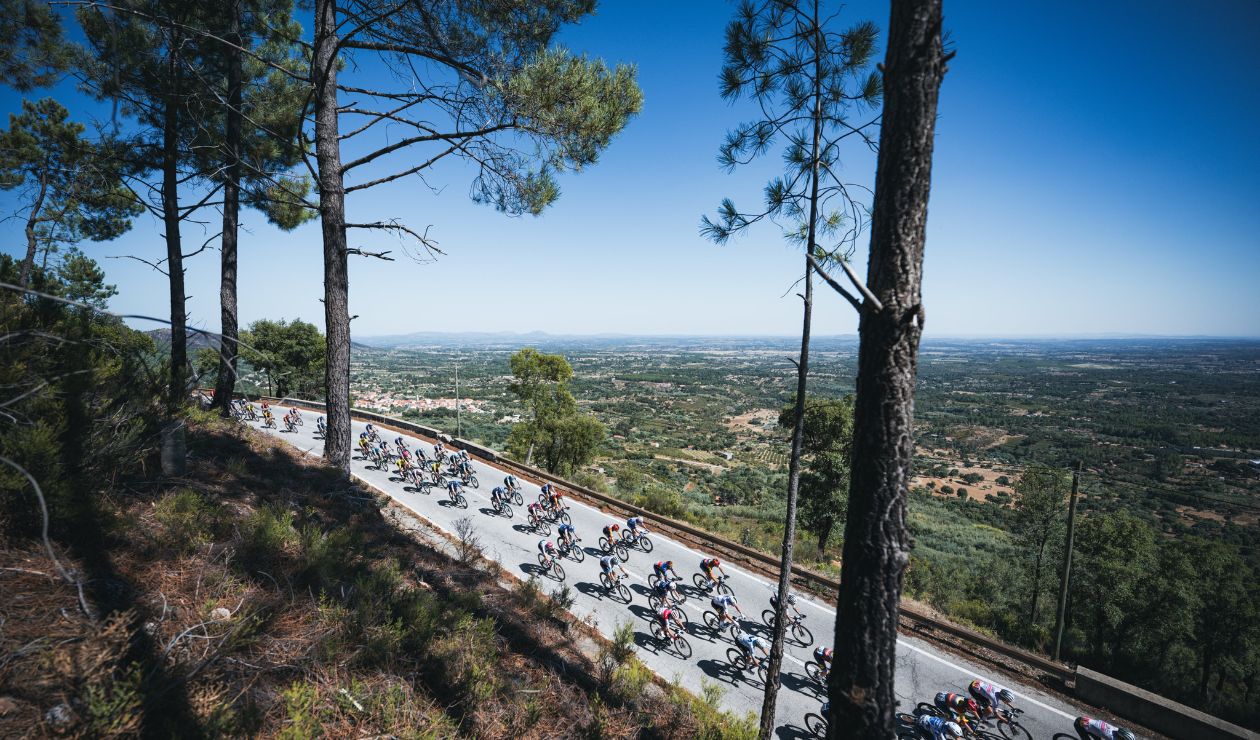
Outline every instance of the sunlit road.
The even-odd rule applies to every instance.
[[[591,617],[599,630],[609,636],[620,622],[632,622],[640,658],[657,673],[698,693],[704,680],[723,687],[722,704],[737,713],[760,709],[763,686],[755,676],[738,672],[726,655],[734,645],[728,634],[716,635],[703,625],[702,617],[710,601],[691,585],[692,574],[698,572],[701,553],[652,532],[653,552],[631,550],[625,567],[631,574],[629,604],[606,595],[599,582],[598,541],[603,525],[619,520],[577,500],[566,499],[574,526],[586,551],[584,561],[561,560],[576,601],[571,611],[579,617]],[[426,494],[407,488],[393,470],[377,470],[355,452],[353,474],[451,534],[459,518],[470,517],[489,556],[520,577],[538,576],[537,545],[543,537],[528,527],[524,506],[515,506],[512,520],[494,514],[489,502],[490,489],[502,483],[505,473],[473,457],[480,489],[465,488],[468,509],[453,507],[443,489]],[[806,713],[819,713],[823,690],[807,677],[804,664],[811,659],[814,645],[830,645],[834,627],[834,609],[802,596],[805,623],[816,639],[812,645],[788,644],[777,713],[780,737],[804,737]],[[963,691],[973,677],[988,678],[986,671],[919,640],[901,637],[897,657],[898,711],[912,711],[918,702],[930,701],[937,691]],[[685,660],[651,637],[647,577],[658,560],[672,560],[683,581],[692,655]],[[1018,695],[1016,705],[1026,711],[1021,720],[1034,738],[1050,738],[1061,731],[1072,735],[1072,719],[1081,712],[1060,700],[1028,686],[1008,685]],[[760,616],[767,608],[772,586],[767,580],[723,563],[746,617],[745,628],[769,638]],[[293,434],[280,429],[266,431],[311,454],[322,455],[323,443],[316,435],[316,413],[303,411],[304,423]],[[430,445],[409,434],[402,435],[411,448],[433,453]],[[537,499],[539,487],[522,480],[525,504]],[[544,574],[538,577],[546,591],[554,590],[560,582]],[[366,424],[355,420],[352,428],[356,439]],[[382,435],[391,442],[399,433],[383,430]],[[277,409],[278,422],[284,411]]]

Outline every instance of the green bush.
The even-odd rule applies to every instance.
[[[217,505],[208,501],[199,493],[190,489],[182,489],[162,497],[155,505],[154,516],[160,528],[159,540],[164,546],[177,552],[189,552],[198,548],[217,534],[222,524],[222,515]]]
[[[652,486],[633,498],[631,503],[667,517],[680,518],[686,513],[687,507],[681,494],[676,490],[669,489],[659,486]]]
[[[248,571],[270,568],[274,561],[282,557],[287,547],[297,543],[298,534],[293,525],[293,513],[279,506],[268,505],[253,512],[247,517],[242,527],[238,557],[241,564]]]

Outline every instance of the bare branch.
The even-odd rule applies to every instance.
[[[812,254],[807,254],[807,259],[810,265],[824,280],[831,287],[849,302],[857,312],[861,313],[862,307],[861,302],[823,270]]]

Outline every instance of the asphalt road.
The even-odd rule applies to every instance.
[[[763,684],[751,673],[742,673],[732,666],[726,653],[735,646],[728,634],[716,635],[703,625],[702,615],[710,600],[689,584],[703,554],[651,532],[654,548],[651,554],[632,549],[624,566],[630,573],[631,600],[628,604],[606,595],[599,583],[598,540],[604,525],[618,520],[582,502],[566,499],[572,521],[587,555],[581,563],[563,559],[566,581],[577,599],[571,610],[577,617],[589,618],[607,636],[622,622],[633,623],[639,657],[658,674],[699,693],[703,680],[723,687],[721,702],[726,709],[741,713],[761,710]],[[468,509],[451,506],[445,491],[434,489],[428,494],[408,489],[392,470],[378,471],[356,453],[352,465],[354,475],[453,535],[457,519],[471,518],[489,557],[523,577],[536,576],[549,593],[561,582],[541,572],[536,555],[541,535],[529,529],[524,506],[515,506],[512,520],[495,514],[489,504],[490,489],[501,484],[505,473],[473,457],[472,461],[481,488],[465,488]],[[830,645],[834,627],[835,609],[803,596],[798,599],[815,640],[811,645],[787,644],[777,715],[779,737],[805,737],[806,713],[819,713],[824,690],[809,679],[804,668],[816,645]],[[920,640],[902,636],[897,654],[896,690],[900,711],[912,712],[917,703],[931,700],[938,690],[964,692],[971,678],[991,678],[983,669]],[[684,580],[685,610],[690,621],[687,638],[693,654],[684,659],[655,640],[651,633],[647,578],[655,561],[671,560]],[[1051,738],[1058,732],[1074,737],[1071,720],[1085,712],[1030,686],[1006,684],[1018,696],[1015,705],[1026,712],[1020,720],[1033,738]],[[760,621],[774,587],[769,581],[723,562],[729,581],[746,616],[745,628],[769,639],[769,631]],[[322,455],[323,443],[316,435],[316,413],[303,411],[304,424],[291,434],[282,429],[264,430],[311,454]],[[524,503],[536,500],[540,487],[522,480]],[[411,449],[422,448],[431,456],[432,446],[404,433]],[[355,440],[366,424],[355,420],[352,425]],[[382,432],[391,443],[397,432]]]

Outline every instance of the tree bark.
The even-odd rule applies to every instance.
[[[818,535],[818,553],[820,557],[825,553],[825,548],[831,532],[834,526],[834,519],[827,519],[825,523],[822,527]]]
[[[942,46],[942,0],[893,0],[884,70],[885,105],[881,125],[867,285],[883,305],[879,311],[868,301],[862,311],[849,504],[836,626],[834,667],[829,680],[829,737],[891,738],[895,735],[894,673],[900,591],[911,545],[905,522],[907,493],[913,452],[913,408],[918,346],[922,330],[921,278],[937,100],[946,62]]]
[[[344,203],[345,194],[339,144],[339,126],[337,106],[337,8],[335,0],[317,0],[315,7],[315,41],[312,65],[315,106],[315,136],[323,246],[325,280],[326,358],[326,398],[327,432],[325,442],[325,457],[348,478],[350,474],[351,434],[349,404],[350,319],[348,305],[348,258]]]
[[[30,279],[37,250],[37,238],[36,229],[40,220],[40,215],[47,192],[47,176],[46,171],[41,174],[39,190],[25,227],[25,234],[27,241],[27,251],[21,264],[20,272],[19,285],[24,288],[30,287]]]
[[[181,95],[178,80],[181,73],[178,52],[181,37],[175,28],[166,29],[171,34],[168,62],[168,86],[163,113],[162,202],[166,247],[171,316],[170,377],[167,408],[168,420],[163,432],[162,468],[165,475],[181,475],[185,466],[183,424],[174,417],[186,398],[187,337],[186,332],[186,303],[178,194],[179,135]]]
[[[813,123],[811,151],[811,192],[804,272],[803,317],[795,404],[793,414],[793,431],[789,463],[784,535],[777,591],[776,618],[771,643],[759,730],[759,740],[769,740],[774,733],[777,701],[783,657],[786,626],[785,612],[794,556],[797,510],[805,420],[809,352],[811,332],[813,272],[809,260],[815,245],[819,200],[819,151],[822,134],[821,79],[821,47],[818,0],[813,2],[813,18],[815,38],[814,58]]]
[[[239,228],[242,122],[242,64],[240,24],[241,5],[238,1],[231,3],[228,33],[227,105],[225,131],[225,142],[228,159],[225,176],[221,245],[221,284],[220,289],[221,315],[220,361],[213,403],[225,418],[230,416],[230,406],[237,376],[238,334],[237,261]]]

